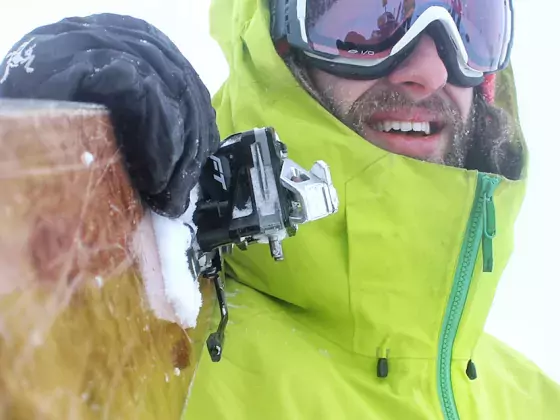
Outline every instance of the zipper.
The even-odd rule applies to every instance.
[[[458,268],[455,274],[440,335],[437,364],[437,385],[439,398],[444,419],[449,420],[460,420],[454,397],[451,378],[451,365],[453,346],[467,298],[469,289],[474,272],[479,249],[482,245],[483,272],[491,272],[493,268],[493,246],[492,241],[496,235],[496,218],[493,197],[495,191],[500,182],[499,178],[485,173],[479,173],[474,200],[459,258]]]

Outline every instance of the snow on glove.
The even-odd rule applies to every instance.
[[[132,17],[110,14],[101,14],[83,18],[73,17],[35,29],[21,39],[0,65],[0,97],[62,100],[103,104],[110,110],[116,136],[123,153],[131,181],[143,200],[156,212],[164,216],[175,218],[186,212],[190,191],[198,180],[202,165],[219,148],[219,137],[209,93],[192,66],[168,37],[147,22]]]

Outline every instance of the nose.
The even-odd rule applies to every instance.
[[[430,96],[435,92],[444,87],[447,81],[448,75],[445,65],[438,54],[436,45],[430,36],[423,34],[410,56],[405,59],[388,77],[389,82],[400,87],[414,100],[419,101]]]

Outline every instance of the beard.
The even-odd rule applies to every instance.
[[[367,139],[366,134],[366,127],[371,133],[371,117],[377,113],[384,112],[396,112],[409,109],[424,110],[436,114],[443,127],[442,136],[444,137],[441,152],[434,156],[420,158],[413,156],[409,157],[434,163],[463,168],[465,167],[468,153],[474,141],[474,130],[476,118],[475,106],[471,106],[468,117],[464,120],[457,106],[450,101],[445,100],[436,94],[422,101],[413,101],[401,92],[377,84],[361,95],[349,108],[347,104],[337,103],[329,92],[322,92],[322,99],[331,113],[352,130],[371,143],[376,144],[375,139]]]

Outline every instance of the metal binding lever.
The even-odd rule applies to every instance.
[[[223,351],[225,335],[225,330],[229,317],[225,293],[225,287],[220,275],[221,267],[221,261],[214,261],[213,265],[205,271],[202,275],[213,282],[215,289],[220,311],[220,322],[216,332],[210,334],[206,342],[210,356],[213,362],[220,362]],[[220,260],[221,258],[219,253],[215,253],[214,258]]]
[[[218,274],[212,279],[215,286],[220,312],[220,322],[217,331],[210,334],[207,340],[207,347],[210,355],[213,362],[220,362],[223,350],[225,329],[228,321],[228,312],[225,294],[224,285],[219,275]]]
[[[199,183],[201,193],[198,199],[193,219],[197,231],[191,259],[194,275],[200,274],[214,282],[221,315],[218,329],[208,337],[207,346],[213,361],[219,361],[222,355],[228,315],[224,286],[220,276],[223,250],[230,250],[234,245],[243,250],[252,244],[268,244],[272,258],[278,262],[284,259],[282,241],[297,234],[299,225],[327,217],[338,211],[339,201],[327,164],[318,160],[309,172],[288,158],[288,147],[281,141],[272,127],[266,127],[232,135],[225,140],[217,152],[209,158],[203,167]]]

